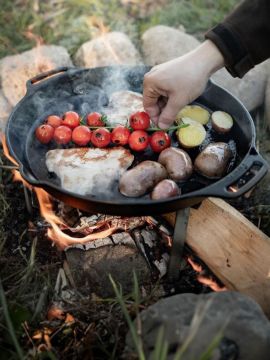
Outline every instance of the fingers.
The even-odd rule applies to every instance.
[[[158,119],[161,112],[158,102],[160,95],[160,93],[153,88],[151,84],[151,79],[147,75],[150,73],[146,74],[144,78],[143,95],[143,105],[145,110],[149,115],[152,121],[157,125]]]
[[[162,129],[166,129],[172,125],[175,120],[177,115],[179,111],[185,104],[185,102],[181,101],[177,98],[175,96],[171,95],[168,99],[166,106],[162,110],[158,120],[158,126]]]

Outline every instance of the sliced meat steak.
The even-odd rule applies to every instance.
[[[89,194],[94,196],[100,194],[105,196],[108,195],[113,191],[118,188],[118,181],[121,176],[131,165],[135,157],[128,150],[120,147],[110,149],[84,148],[62,149],[49,150],[46,155],[46,165],[49,172],[53,172],[60,178],[62,188],[68,191],[81,195]]]

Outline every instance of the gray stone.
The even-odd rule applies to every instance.
[[[198,295],[192,294],[186,294],[176,295],[159,301],[141,313],[140,317],[142,325],[142,337],[147,359],[154,348],[158,332],[163,325],[164,337],[169,344],[169,354],[168,359],[172,359],[178,347],[183,344],[188,335],[194,330],[194,336],[184,355],[183,359],[187,360],[198,359],[209,346],[217,334],[222,330],[223,341],[228,341],[233,345],[235,350],[238,349],[238,360],[252,360],[256,359],[265,360],[269,359],[270,339],[270,324],[259,306],[250,298],[242,294],[234,292],[222,292]],[[128,350],[134,350],[133,347],[130,332],[126,340]],[[217,355],[217,351],[220,350],[220,346],[211,358],[220,359]],[[230,360],[236,357],[229,357]]]
[[[2,90],[0,90],[0,131],[4,132],[8,118],[12,110],[12,106],[10,105],[8,101],[5,97]]]
[[[108,276],[110,273],[116,283],[120,283],[124,294],[130,293],[133,289],[133,271],[135,270],[138,278],[139,284],[145,286],[151,285],[151,272],[147,265],[145,260],[138,250],[134,242],[129,234],[113,236],[113,241],[106,237],[102,244],[102,239],[98,240],[96,248],[93,241],[90,246],[86,246],[87,251],[77,248],[70,248],[66,250],[66,254],[69,267],[77,287],[82,293],[94,293],[101,297],[109,297],[115,295]]]
[[[246,107],[250,111],[262,105],[264,101],[267,78],[269,73],[269,66],[270,62],[268,60],[263,63],[258,65],[254,68],[249,71],[242,79],[237,78],[233,78],[226,69],[221,69],[211,77],[217,84],[223,87],[229,91],[239,99]]]
[[[60,46],[48,45],[43,45],[17,55],[9,56],[2,59],[0,65],[0,80],[4,94],[10,104],[14,106],[26,93],[26,81],[38,74],[62,66],[72,66],[72,62],[66,49]]]
[[[75,63],[77,66],[88,67],[92,68],[93,67],[106,66],[119,64],[123,64],[134,65],[142,63],[141,57],[138,51],[128,37],[128,36],[123,33],[119,32],[111,32],[92,40],[85,43],[80,47],[75,55]]]
[[[166,26],[161,25],[150,28],[142,35],[142,50],[143,54],[144,62],[149,65],[156,65],[168,61],[172,59],[183,55],[197,47],[200,43],[196,38],[182,31]]]

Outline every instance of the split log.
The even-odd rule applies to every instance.
[[[239,212],[221,199],[209,198],[204,200],[198,209],[191,209],[191,213],[188,225],[186,242],[199,257],[225,285],[228,289],[238,291],[248,295],[258,302],[268,317],[270,316],[270,238],[261,231]],[[163,215],[172,226],[175,221],[175,213],[171,213]]]

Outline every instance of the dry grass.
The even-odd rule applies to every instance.
[[[82,43],[97,35],[102,31],[116,30],[126,32],[136,44],[139,40],[141,33],[151,26],[162,24],[173,26],[184,25],[189,33],[194,33],[200,37],[202,33],[219,21],[229,12],[238,1],[234,0],[179,0],[157,1],[147,0],[139,1],[130,1],[112,0],[108,1],[90,0],[52,0],[48,1],[32,0],[0,0],[0,58],[7,55],[14,54],[32,48],[39,41],[48,44],[58,44],[66,47],[72,55]]]

